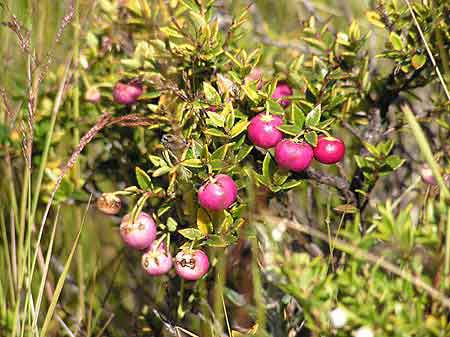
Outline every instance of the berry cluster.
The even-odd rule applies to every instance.
[[[284,139],[284,133],[277,128],[283,124],[283,118],[277,115],[273,115],[268,113],[260,113],[251,119],[250,123],[247,130],[249,138],[255,146],[265,149],[269,149],[275,147],[275,160],[280,167],[296,172],[305,171],[310,165],[313,158],[324,164],[334,164],[342,160],[345,154],[345,145],[343,141],[337,138],[323,135],[318,137],[317,145],[314,148],[306,142],[296,139]],[[286,83],[280,82],[274,92],[271,98],[278,99],[281,105],[287,107],[290,103],[286,96],[292,95],[292,90]]]
[[[190,248],[182,248],[175,257],[174,262],[170,250],[170,241],[164,242],[165,234],[159,235],[158,240],[157,224],[153,216],[139,210],[123,216],[120,227],[120,234],[124,243],[129,247],[143,252],[142,259],[142,266],[149,275],[156,276],[168,273],[174,265],[176,273],[185,280],[198,280],[206,274],[209,268],[209,260],[207,255],[201,250]],[[341,160],[345,153],[345,145],[341,140],[327,135],[319,136],[315,148],[297,137],[290,139],[284,137],[284,133],[278,128],[284,124],[283,117],[265,112],[259,114],[252,118],[247,128],[248,139],[256,146],[266,150],[274,148],[274,154],[275,160],[279,167],[296,172],[306,170],[310,165],[313,158],[324,164],[334,164]],[[223,174],[210,175],[198,190],[197,197],[198,204],[203,208],[211,212],[220,212],[230,209],[236,202],[238,195],[238,186],[230,175]],[[123,105],[134,105],[145,90],[138,80],[129,82],[118,82],[113,89],[113,98],[115,103]],[[106,214],[113,215],[119,212],[122,204],[120,198],[115,193],[105,193],[97,201],[97,207]],[[286,82],[279,82],[271,97],[277,101],[285,108],[291,104],[289,98],[294,92]],[[94,97],[90,97],[92,102],[99,98],[99,93],[91,93]],[[215,107],[211,106],[209,110],[215,112]]]

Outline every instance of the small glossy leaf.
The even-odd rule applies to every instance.
[[[212,105],[216,106],[221,104],[221,99],[219,94],[214,87],[210,84],[206,82],[203,82],[203,89],[205,96],[207,102]]]
[[[307,114],[305,122],[306,127],[316,126],[319,124],[321,116],[321,106],[320,104],[315,107]]]
[[[234,125],[230,132],[230,137],[233,138],[234,138],[240,134],[247,129],[247,125],[248,126],[250,122],[246,120],[242,120],[240,121]]]
[[[212,232],[213,230],[213,226],[210,218],[207,212],[202,208],[198,208],[197,213],[197,226],[200,232],[206,235]]]
[[[190,240],[199,240],[204,238],[205,236],[200,230],[193,228],[185,228],[187,229],[182,229],[177,232],[181,234],[181,235]]]
[[[411,62],[412,66],[416,69],[419,69],[423,67],[423,66],[426,62],[426,56],[424,55],[419,55],[417,54],[413,56]]]
[[[304,137],[305,137],[306,142],[310,144],[310,145],[314,147],[317,146],[318,138],[317,133],[313,131],[309,132],[307,132]]]
[[[277,127],[277,129],[288,135],[296,136],[302,133],[303,131],[303,129],[295,125],[284,124],[282,125]]]
[[[136,172],[136,177],[138,184],[142,190],[147,190],[151,189],[152,185],[151,179],[147,173],[145,171],[138,167],[137,166],[135,170]]]

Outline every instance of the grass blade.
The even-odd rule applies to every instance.
[[[84,226],[87,214],[87,210],[89,209],[91,198],[90,198],[80,227],[71,249],[70,253],[68,257],[64,266],[64,269],[57,282],[54,293],[42,327],[40,336],[45,337],[54,313],[63,287],[70,268],[71,263],[76,251]]]

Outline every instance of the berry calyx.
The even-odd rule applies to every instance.
[[[236,184],[230,176],[222,174],[219,174],[203,185],[200,188],[198,192],[198,199],[201,206],[206,209],[213,211],[220,211],[229,208],[235,201],[237,197],[237,193],[238,189]]]
[[[173,264],[172,260],[172,256],[170,255],[170,251],[167,250],[164,243],[161,243],[157,241],[154,241],[148,250],[143,254],[141,262],[142,266],[147,273],[152,276],[157,276],[165,274],[171,269]]]
[[[281,82],[278,82],[276,87],[272,95],[272,98],[278,101],[282,106],[286,107],[290,105],[290,100],[285,98],[293,95],[293,91],[291,87],[285,82],[283,81],[279,81]]]
[[[122,202],[120,198],[114,194],[112,193],[103,193],[97,200],[96,205],[99,210],[104,213],[109,215],[113,215],[118,214],[122,206]]]
[[[303,141],[298,143],[288,139],[284,139],[277,144],[275,148],[275,160],[280,167],[291,170],[291,171],[298,172],[305,170],[309,167],[313,158],[313,150],[311,146],[307,143]]]
[[[261,113],[251,119],[250,123],[247,129],[248,135],[253,144],[264,149],[268,149],[274,147],[283,137],[283,133],[276,128],[284,123],[280,116]]]
[[[175,258],[175,269],[177,274],[181,277],[186,280],[194,281],[199,279],[204,276],[207,272],[209,268],[209,260],[207,255],[201,250],[186,251],[182,251],[178,252]]]
[[[156,230],[157,226],[153,218],[149,214],[142,212],[136,217],[135,221],[131,224],[131,215],[129,214],[125,215],[122,220],[120,227],[120,234],[125,244],[132,248],[136,249],[141,250],[145,249],[151,246],[156,237]]]
[[[113,94],[114,102],[125,105],[130,105],[135,104],[138,99],[143,93],[143,88],[141,84],[137,82],[131,82],[127,84],[120,82],[118,82],[115,86],[113,90]]]
[[[345,152],[346,151],[344,142],[338,138],[327,136],[319,136],[317,145],[314,149],[314,155],[315,159],[324,164],[334,164],[340,161],[344,158]]]

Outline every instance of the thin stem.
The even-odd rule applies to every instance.
[[[441,83],[448,100],[450,101],[450,93],[447,87],[444,79],[436,62],[428,44],[423,32],[418,22],[409,0],[403,0],[405,1],[412,16],[415,24],[423,41],[428,54],[431,61],[433,65]]]

